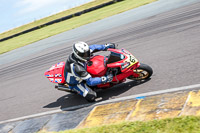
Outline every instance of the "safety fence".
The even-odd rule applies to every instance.
[[[42,28],[46,26],[47,26],[60,22],[64,21],[68,19],[70,19],[74,17],[76,17],[89,12],[96,10],[109,5],[113,4],[117,2],[124,1],[122,0],[114,0],[107,2],[93,7],[80,11],[70,15],[68,15],[64,17],[62,17],[58,19],[56,19],[52,21],[45,23],[41,25],[37,26],[34,27],[23,31],[12,35],[4,38],[0,39],[0,42],[13,38],[26,33]]]

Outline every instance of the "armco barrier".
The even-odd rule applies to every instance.
[[[39,29],[43,27],[57,23],[71,18],[82,15],[83,14],[96,10],[109,5],[113,4],[117,2],[124,1],[122,0],[114,0],[107,2],[96,6],[94,7],[89,8],[84,10],[70,15],[54,20],[38,26],[31,28],[15,34],[4,38],[0,39],[0,42],[10,39],[14,37],[16,37],[23,34]]]

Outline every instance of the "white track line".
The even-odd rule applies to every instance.
[[[0,124],[11,122],[23,120],[33,118],[42,116],[47,115],[48,115],[61,112],[63,111],[72,110],[76,109],[90,106],[94,106],[110,103],[122,101],[129,100],[139,97],[144,96],[149,96],[161,94],[166,93],[174,92],[184,90],[188,90],[198,88],[200,89],[200,84],[196,84],[192,85],[186,86],[174,88],[163,90],[151,92],[139,94],[129,96],[113,99],[108,100],[106,101],[98,102],[94,104],[95,103],[92,103],[81,105],[76,106],[72,107],[65,108],[63,109],[59,109],[51,111],[35,114],[26,116],[13,119],[2,121],[1,120]]]

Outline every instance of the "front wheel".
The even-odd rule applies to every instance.
[[[135,80],[143,80],[148,79],[152,76],[153,72],[152,68],[149,66],[145,64],[141,63],[140,62],[140,66],[136,69],[135,68],[134,73],[138,74],[140,76],[136,77],[132,76],[128,77],[128,79]]]

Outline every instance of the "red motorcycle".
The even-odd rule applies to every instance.
[[[153,73],[153,71],[151,67],[145,64],[139,62],[131,53],[124,49],[108,49],[109,52],[110,50],[110,55],[108,56],[97,55],[92,57],[88,63],[87,61],[87,70],[92,76],[93,77],[99,77],[112,73],[114,76],[112,82],[98,85],[96,86],[91,87],[93,90],[98,89],[105,89],[121,83],[126,81],[126,78],[133,80],[145,80],[150,78]],[[64,74],[64,70],[65,62],[61,62],[54,65],[48,70],[45,73],[45,75],[50,81],[51,82],[59,84],[55,86],[56,89],[73,93],[77,93],[76,92],[68,88],[68,86],[65,81]]]

